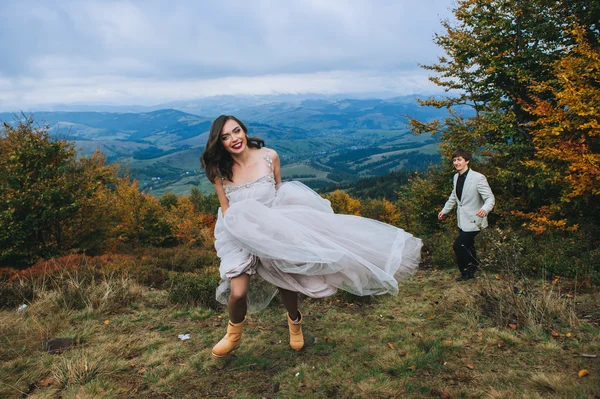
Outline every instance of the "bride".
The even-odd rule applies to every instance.
[[[339,289],[358,295],[398,294],[398,281],[408,277],[418,266],[420,260],[421,240],[394,226],[358,216],[334,214],[328,201],[300,182],[281,182],[280,162],[277,152],[264,146],[264,140],[247,136],[248,128],[234,116],[221,115],[213,121],[201,162],[209,180],[213,183],[221,205],[215,230],[215,246],[221,261],[220,266],[221,283],[217,290],[217,300],[227,304],[230,318],[225,337],[212,348],[212,355],[217,358],[226,356],[239,346],[247,311],[262,310],[279,291],[286,310],[292,350],[300,350],[304,345],[302,330],[303,317],[298,308],[298,292],[313,298],[329,297]]]

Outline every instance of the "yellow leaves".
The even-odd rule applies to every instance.
[[[508,325],[511,329],[516,330],[517,328],[517,324],[511,323],[508,324]]]
[[[589,371],[586,369],[581,369],[578,373],[578,375],[580,378],[585,376],[589,375]]]
[[[103,324],[107,326],[110,325],[110,320],[106,319],[108,320],[104,320]]]
[[[535,164],[535,168],[545,169],[544,180],[550,184],[558,177],[562,178],[561,186],[562,190],[560,200],[567,205],[571,199],[580,198],[586,200],[595,195],[600,183],[600,174],[598,170],[600,155],[589,144],[590,138],[600,135],[600,119],[595,105],[600,101],[600,88],[597,84],[597,72],[600,68],[600,53],[587,42],[584,27],[574,26],[571,34],[576,43],[553,67],[554,79],[547,82],[530,87],[534,92],[543,93],[546,97],[550,92],[556,101],[537,98],[529,105],[524,108],[538,118],[532,124],[531,133],[536,152],[535,157],[531,162]]]
[[[329,200],[334,211],[336,213],[348,214],[353,215],[360,215],[360,208],[361,204],[359,200],[351,198],[348,194],[341,190],[336,190],[331,193],[323,197]]]
[[[558,331],[552,330],[551,333],[552,336],[556,338],[556,337],[560,337],[560,333],[556,332]]]
[[[392,343],[388,343],[389,348],[393,350],[395,349],[393,344]]]

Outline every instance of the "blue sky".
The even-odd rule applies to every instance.
[[[132,104],[149,105],[174,100],[182,100],[219,95],[294,93],[347,94],[369,93],[393,95],[436,93],[440,90],[427,80],[428,73],[417,65],[432,63],[442,52],[431,40],[435,32],[442,33],[440,21],[451,17],[452,0],[348,0],[244,1],[148,0],[144,1],[20,0],[0,2],[0,110],[15,110],[54,104]]]

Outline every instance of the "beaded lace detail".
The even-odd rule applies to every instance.
[[[238,185],[223,185],[224,190],[226,195],[232,192],[237,191],[241,189],[248,188],[253,185],[259,183],[263,182],[267,182],[271,183],[275,185],[276,183],[275,178],[273,172],[271,172],[253,181],[244,184]],[[272,161],[269,151],[263,148],[264,153],[263,157],[266,161],[270,169],[272,170]]]

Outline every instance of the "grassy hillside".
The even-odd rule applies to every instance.
[[[131,296],[128,306],[106,306],[105,310],[86,307],[76,310],[56,308],[51,297],[33,304],[26,311],[18,313],[13,309],[0,311],[0,377],[0,396],[7,398],[47,398],[51,397],[74,398],[170,397],[179,398],[399,398],[595,398],[600,392],[600,365],[596,356],[600,351],[600,317],[596,293],[573,295],[568,286],[551,288],[563,292],[553,305],[567,316],[575,310],[586,316],[569,327],[567,320],[556,320],[553,329],[537,326],[496,326],[480,295],[506,283],[493,275],[466,283],[455,282],[451,273],[434,269],[423,271],[402,286],[399,295],[360,300],[343,295],[321,300],[303,299],[305,347],[300,353],[289,350],[284,308],[275,303],[262,313],[249,316],[241,347],[228,359],[212,361],[209,350],[224,334],[227,322],[226,311],[171,304],[167,292],[128,285],[125,294]],[[49,336],[77,339],[78,345],[61,353],[51,354],[44,351],[44,342]],[[190,340],[179,341],[178,334],[190,334]],[[587,370],[588,376],[579,377],[580,370]]]

